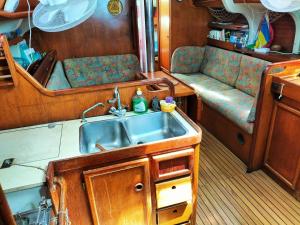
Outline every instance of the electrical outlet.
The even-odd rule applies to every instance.
[[[15,159],[16,158],[8,158],[10,159],[5,159],[3,162],[1,167],[0,168],[0,169],[7,168],[11,167]]]

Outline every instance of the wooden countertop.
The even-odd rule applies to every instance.
[[[157,72],[149,73],[142,73],[143,75],[149,79],[158,78],[163,78],[163,77],[168,79],[172,82],[174,83],[175,91],[175,96],[173,97],[181,97],[190,96],[195,94],[194,90],[190,87],[174,77],[162,71],[155,71]],[[167,87],[157,86],[160,89],[167,89]]]

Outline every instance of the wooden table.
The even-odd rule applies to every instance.
[[[200,119],[200,112],[201,98],[196,95],[194,89],[178,79],[173,76],[162,71],[155,71],[157,72],[149,73],[143,73],[141,74],[149,79],[162,78],[166,78],[175,83],[175,93],[174,97],[176,98],[177,106],[182,110],[192,119],[197,123]],[[167,89],[168,87],[155,86],[160,89]]]
[[[149,79],[162,78],[166,78],[175,83],[175,96],[173,97],[186,97],[195,95],[195,93],[192,87],[190,87],[174,77],[162,71],[155,71],[157,72],[149,73],[142,73],[143,75]],[[167,87],[165,87],[157,86],[161,89],[167,89]]]

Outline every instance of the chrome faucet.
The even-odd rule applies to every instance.
[[[106,106],[102,103],[100,102],[98,103],[97,103],[84,111],[82,114],[82,118],[81,122],[83,123],[87,122],[86,117],[86,113],[87,113],[92,110],[96,108],[97,107],[102,107]]]
[[[111,113],[111,114],[119,117],[123,117],[126,113],[127,111],[124,106],[124,109],[121,102],[120,94],[118,88],[119,87],[115,87],[114,92],[114,98],[110,100],[108,100],[109,105],[110,104],[113,104],[117,102],[117,108],[113,106],[110,108],[109,113]]]

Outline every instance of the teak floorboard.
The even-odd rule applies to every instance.
[[[262,225],[289,225],[291,224],[300,225],[300,203],[276,183],[261,170],[250,173],[246,173],[246,166],[232,153],[213,136],[203,128],[203,139],[201,145],[200,168],[197,218],[196,216],[197,225],[213,225],[218,224],[239,225],[237,224]]]

